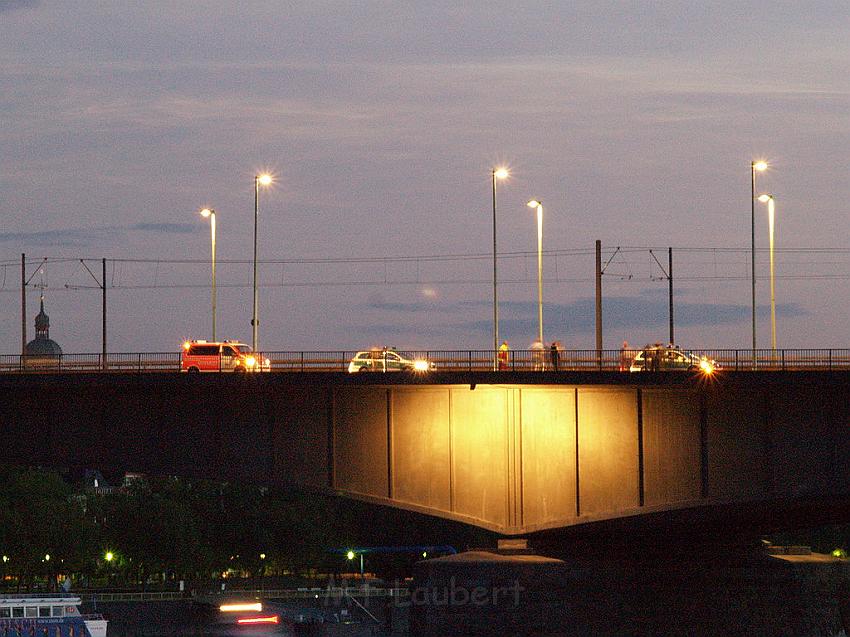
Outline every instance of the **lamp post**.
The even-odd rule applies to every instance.
[[[757,198],[761,203],[767,203],[768,209],[769,243],[770,267],[770,287],[771,319],[772,337],[771,341],[772,349],[776,351],[776,324],[775,301],[775,278],[774,255],[774,238],[775,216],[775,199],[773,195],[767,194],[763,194]]]
[[[253,253],[253,295],[252,330],[252,348],[254,352],[258,352],[258,287],[257,264],[258,236],[259,194],[259,189],[260,185],[267,186],[271,184],[273,180],[271,175],[267,174],[255,175],[254,182],[255,187],[254,216]]]
[[[216,248],[216,214],[214,209],[208,208],[204,208],[199,212],[203,217],[210,219],[211,239],[211,257],[212,279],[211,294],[212,316],[212,341],[216,342]]]
[[[499,330],[498,321],[498,303],[497,280],[497,230],[496,199],[497,189],[496,185],[498,180],[506,179],[509,175],[509,171],[505,167],[493,168],[491,172],[492,180],[492,193],[493,247],[493,357],[494,370],[498,369]]]
[[[533,199],[526,204],[531,208],[536,208],[537,224],[538,280],[538,338],[541,344],[543,343],[543,304],[542,281],[542,231],[543,207],[540,201]]]
[[[756,338],[756,286],[755,263],[755,193],[756,173],[765,171],[769,165],[763,160],[751,161],[751,261],[752,283],[752,338],[753,360],[755,364],[757,343]]]

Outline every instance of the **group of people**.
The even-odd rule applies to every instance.
[[[564,349],[562,343],[558,340],[552,342],[547,348],[542,341],[536,340],[530,345],[532,365],[534,371],[543,371],[547,369],[554,371],[559,371],[561,353]],[[509,370],[510,349],[506,339],[499,348],[497,357],[499,370]]]
[[[530,345],[532,367],[534,371],[559,371],[561,362],[561,353],[564,349],[562,343],[558,340],[551,342],[548,347],[541,340],[536,340]],[[645,370],[659,370],[661,361],[661,351],[663,347],[659,342],[654,345],[647,345],[644,349],[646,353]],[[641,350],[637,350],[631,347],[625,339],[620,350],[619,367],[620,371],[629,371],[636,356]],[[505,339],[499,348],[497,356],[497,370],[507,370],[513,367],[508,343]],[[667,347],[673,349],[672,344]]]
[[[670,351],[680,349],[671,342],[665,346],[660,342],[645,345],[642,349],[636,350],[630,347],[628,341],[624,340],[620,352],[620,371],[629,371],[638,354],[643,350],[643,361],[638,368],[647,371],[659,371],[663,366],[663,359],[668,356]]]

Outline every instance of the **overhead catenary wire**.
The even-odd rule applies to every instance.
[[[269,258],[258,261],[261,266],[281,266],[280,280],[263,282],[261,287],[312,287],[446,285],[469,285],[488,284],[490,279],[472,272],[450,277],[424,271],[422,266],[481,261],[488,263],[493,259],[490,253],[452,254],[348,257]],[[141,258],[106,258],[112,269],[107,286],[116,290],[169,289],[189,289],[210,287],[208,282],[178,281],[168,280],[167,268],[174,265],[179,271],[188,266],[209,264],[207,259]],[[672,249],[683,259],[678,280],[682,282],[735,282],[748,280],[748,274],[734,271],[739,267],[750,263],[749,258],[739,259],[735,256],[750,257],[750,248],[714,246],[686,246]],[[850,279],[850,259],[842,261],[841,256],[850,254],[850,248],[836,248],[785,247],[775,249],[776,254],[786,257],[782,265],[785,271],[776,276],[777,280],[794,281],[825,281]],[[605,277],[611,281],[641,283],[659,281],[658,277],[652,270],[645,276],[635,275],[636,256],[642,261],[655,250],[669,249],[645,246],[603,247],[607,256]],[[549,263],[554,263],[554,273],[543,277],[549,283],[579,284],[593,281],[592,277],[562,277],[558,259],[590,257],[594,251],[591,247],[574,249],[551,249],[542,251]],[[86,263],[101,262],[101,257],[41,257],[40,267],[74,263],[76,267],[65,280],[62,289],[71,290],[100,289],[100,286],[72,282],[80,269],[88,270]],[[321,277],[321,268],[313,268],[299,279],[297,266],[323,266],[349,265],[376,266],[380,269],[367,276],[353,274],[350,278],[328,275]],[[499,260],[525,262],[537,253],[530,251],[515,251],[498,254]],[[134,265],[154,267],[153,275],[141,273],[149,282],[134,281],[127,268]],[[390,265],[415,265],[415,274],[393,276]],[[251,259],[218,259],[220,267],[248,265]],[[532,282],[532,277],[524,276],[503,279],[503,284],[524,284]],[[250,286],[249,282],[220,282],[222,288],[237,288]],[[0,291],[12,291],[5,287],[5,270],[13,261],[0,260],[4,268],[4,281]],[[768,249],[759,249],[756,256],[764,256]],[[617,272],[607,269],[617,263]],[[846,273],[834,270],[847,266]],[[708,266],[711,273],[706,274],[704,266]],[[38,268],[26,283],[36,276]],[[805,260],[793,259],[799,255]]]

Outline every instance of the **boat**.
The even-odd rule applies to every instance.
[[[81,614],[79,608],[81,601],[79,597],[73,595],[53,594],[42,594],[20,595],[7,594],[0,596],[0,637],[106,637],[107,621],[101,614]]]

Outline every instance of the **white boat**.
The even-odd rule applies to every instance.
[[[107,621],[101,614],[80,614],[79,607],[81,600],[78,596],[58,594],[30,595],[19,595],[7,594],[0,597],[0,636],[5,637],[106,637]]]

